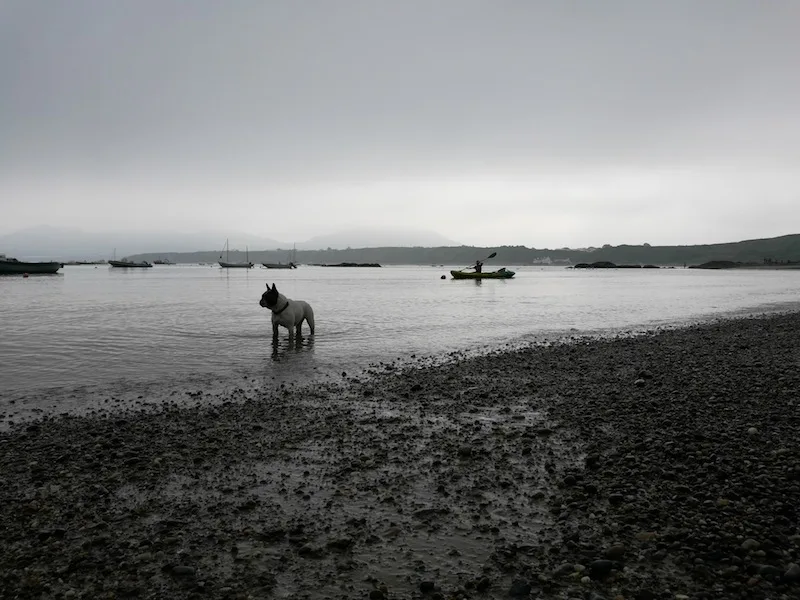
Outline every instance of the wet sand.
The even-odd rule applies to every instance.
[[[0,586],[4,598],[522,598],[800,598],[800,314],[740,319],[600,341],[582,340],[401,370],[387,364],[376,376],[344,383],[233,390],[224,396],[191,389],[185,398],[144,398],[81,416],[62,416],[18,424],[0,435]]]

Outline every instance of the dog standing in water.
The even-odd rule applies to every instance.
[[[304,319],[310,328],[310,334],[314,335],[314,315],[311,307],[306,301],[291,300],[279,292],[273,282],[271,289],[267,283],[267,291],[263,293],[259,305],[272,311],[272,318],[273,337],[278,338],[278,327],[282,326],[288,329],[290,340],[296,335],[301,338],[301,326]]]

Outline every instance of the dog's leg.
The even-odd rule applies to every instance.
[[[302,331],[301,333],[302,324],[302,320],[297,324],[295,329],[296,331],[296,336],[298,339],[302,337]]]
[[[273,333],[273,338],[276,339],[279,337],[278,329],[278,325],[277,322],[273,321],[272,325]]]
[[[315,330],[313,309],[309,306],[306,312],[305,317],[310,329],[310,334],[313,335]]]

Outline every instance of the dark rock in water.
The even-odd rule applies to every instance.
[[[172,571],[173,575],[187,577],[193,577],[196,571],[194,567],[183,565],[173,566]]]
[[[615,493],[610,495],[609,495],[608,499],[609,503],[615,506],[622,504],[624,501],[624,495],[619,493]]]
[[[370,600],[384,600],[385,596],[382,591],[378,590],[372,590],[369,595]]]
[[[527,580],[515,580],[512,584],[508,594],[513,597],[520,597],[529,596],[532,589],[532,587]]]
[[[599,261],[591,263],[579,263],[574,266],[575,269],[584,268],[617,268],[617,264],[607,261]]]
[[[739,267],[742,263],[733,261],[715,260],[716,261],[711,261],[697,265],[692,265],[687,268],[694,269],[727,269]]]
[[[604,559],[602,560],[596,560],[589,564],[589,577],[593,579],[604,579],[611,573],[613,566],[613,561]]]

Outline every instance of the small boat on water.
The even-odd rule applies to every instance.
[[[455,270],[449,271],[454,279],[509,279],[514,277],[515,272],[502,268],[498,270],[490,272],[472,272]]]
[[[0,254],[0,275],[21,274],[55,274],[63,265],[58,262],[30,262],[20,261],[15,258],[6,257],[5,254]]]
[[[146,261],[142,261],[138,262],[128,260],[127,258],[124,258],[120,260],[109,260],[108,263],[111,267],[124,268],[150,268],[154,265]]]
[[[246,262],[242,263],[233,263],[229,262],[229,244],[226,238],[226,243],[224,249],[226,253],[226,261],[219,260],[219,264],[221,268],[252,268],[255,264],[249,261],[249,249],[246,249]],[[222,258],[222,254],[220,254],[220,259]]]
[[[287,258],[287,263],[277,262],[279,263],[260,263],[265,267],[269,269],[297,269],[296,258],[296,247],[293,247],[293,250],[289,254]]]

